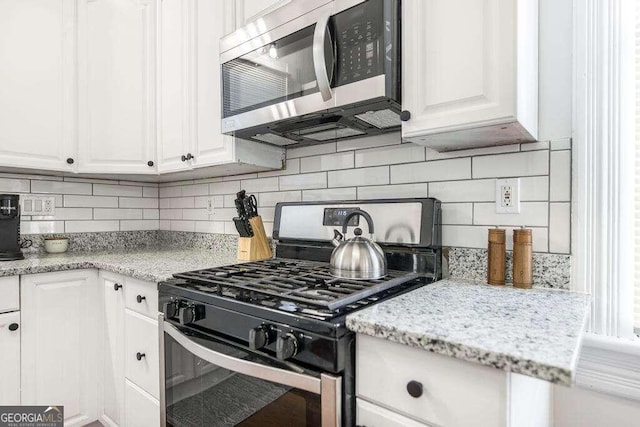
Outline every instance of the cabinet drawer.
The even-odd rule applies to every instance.
[[[147,316],[155,320],[157,319],[158,311],[158,297],[157,284],[155,283],[142,281],[127,277],[125,287],[125,302],[126,308]]]
[[[125,384],[125,426],[160,426],[160,409],[158,400],[126,379]]]
[[[0,314],[0,405],[20,405],[20,339],[21,329],[19,312]],[[18,325],[18,329],[13,330],[9,326],[13,324]]]
[[[381,339],[358,335],[356,357],[356,390],[357,396],[410,416],[423,422],[451,427],[472,425],[497,427],[505,425],[507,412],[508,374],[503,371],[405,346]],[[422,392],[417,398],[410,395],[406,386],[413,381],[422,385]]]
[[[19,276],[8,276],[6,277],[0,277],[0,313],[5,312],[15,311],[19,310]]]
[[[410,419],[362,400],[363,399],[357,399],[356,408],[357,406],[357,419],[356,423],[358,426],[373,427],[426,427],[426,425]]]
[[[125,316],[125,331],[126,336],[125,349],[125,374],[128,379],[143,389],[157,399],[159,398],[159,342],[157,321],[148,318],[132,311],[126,309]],[[138,360],[138,352],[140,356],[140,360]]]

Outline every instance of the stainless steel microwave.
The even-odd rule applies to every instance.
[[[223,132],[238,137],[282,146],[311,144],[394,131],[400,129],[401,91],[400,29],[401,0],[291,0],[289,3],[221,39],[222,119]]]

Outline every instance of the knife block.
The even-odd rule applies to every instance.
[[[256,216],[249,219],[254,235],[253,237],[240,237],[238,243],[238,251],[237,258],[241,261],[254,261],[272,258],[272,251],[264,227],[262,220],[260,216]]]

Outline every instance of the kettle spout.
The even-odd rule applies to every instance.
[[[340,245],[344,238],[343,234],[339,232],[340,231],[334,229],[334,237],[331,242],[336,247],[338,247]]]

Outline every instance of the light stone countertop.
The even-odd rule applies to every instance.
[[[349,315],[347,319],[347,327],[352,331],[444,355],[525,375],[564,385],[572,385],[583,335],[589,315],[590,296],[566,291],[543,289],[522,290],[511,287],[498,287],[460,279],[446,279],[399,296]]]
[[[86,252],[70,252],[62,254],[26,254],[24,260],[0,262],[0,276],[5,276],[40,273],[92,268],[100,269],[133,277],[144,281],[159,282],[172,278],[172,274],[194,270],[238,263],[235,252],[226,251],[221,253],[206,249],[159,249],[155,250],[143,249],[145,250]]]

